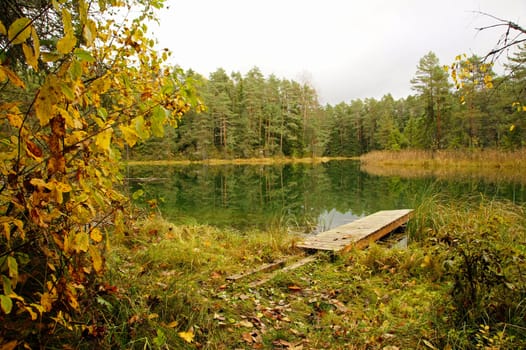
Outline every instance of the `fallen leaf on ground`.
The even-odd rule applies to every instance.
[[[194,338],[194,335],[193,330],[190,330],[186,332],[179,332],[178,334],[182,339],[188,343],[192,343]]]
[[[238,325],[242,327],[249,328],[250,328],[254,327],[253,323],[249,321],[245,320],[238,322]]]

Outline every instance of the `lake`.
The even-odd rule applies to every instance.
[[[526,186],[521,183],[506,181],[486,181],[474,178],[444,180],[431,177],[419,178],[403,178],[399,176],[382,176],[372,175],[360,170],[360,162],[347,160],[312,164],[247,165],[209,165],[203,164],[181,165],[140,165],[128,166],[125,170],[130,194],[140,190],[145,193],[134,203],[145,207],[148,200],[155,199],[164,218],[177,224],[189,223],[208,224],[223,227],[229,226],[241,230],[255,228],[264,229],[279,226],[286,226],[292,231],[309,233],[321,231],[347,223],[380,210],[415,208],[425,199],[437,195],[453,199],[478,200],[482,198],[505,199],[518,203],[526,202]]]

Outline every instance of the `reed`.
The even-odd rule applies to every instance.
[[[522,149],[514,151],[505,151],[492,149],[452,150],[439,150],[435,151],[410,149],[412,150],[390,151],[374,151],[366,154],[360,157],[360,161],[364,164],[391,165],[420,166],[418,167],[457,167],[464,168],[468,167],[473,168],[510,168],[521,169],[526,167],[526,149]]]

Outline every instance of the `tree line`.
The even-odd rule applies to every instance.
[[[151,139],[141,144],[127,155],[133,159],[168,159],[176,157],[192,159],[268,157],[278,156],[295,157],[318,156],[356,156],[375,150],[395,150],[410,148],[434,150],[439,149],[494,148],[506,150],[523,147],[525,136],[525,109],[522,104],[526,99],[526,46],[521,46],[517,52],[509,58],[502,75],[495,74],[492,66],[476,56],[459,55],[453,64],[444,67],[432,51],[421,58],[411,83],[414,94],[397,100],[388,94],[379,99],[372,98],[358,99],[333,105],[320,105],[317,92],[309,83],[277,78],[274,74],[266,78],[256,66],[244,75],[238,72],[228,73],[220,67],[206,78],[190,70],[185,72],[186,79],[191,79],[200,91],[206,110],[200,114],[192,110],[179,123],[177,129],[165,130],[165,137]]]

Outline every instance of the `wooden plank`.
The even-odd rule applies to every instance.
[[[265,272],[277,269],[278,268],[283,267],[287,261],[291,259],[291,257],[286,258],[280,259],[274,262],[266,264],[263,265],[248,271],[244,273],[236,274],[226,277],[226,280],[231,281],[236,281],[243,278],[254,274],[260,272]]]
[[[372,242],[381,238],[407,222],[411,217],[413,209],[401,209],[399,210],[392,210],[380,211],[368,216],[354,221],[348,224],[337,227],[308,238],[297,246],[301,248],[315,250],[341,251],[350,249],[356,247],[362,249],[366,247]]]
[[[293,270],[305,265],[316,260],[317,256],[316,255],[312,255],[304,258],[288,266],[286,266],[280,270],[276,271],[275,271],[271,274],[264,277],[258,280],[252,282],[248,285],[251,289],[252,288],[262,285],[266,283],[276,276],[278,272],[284,272]]]

